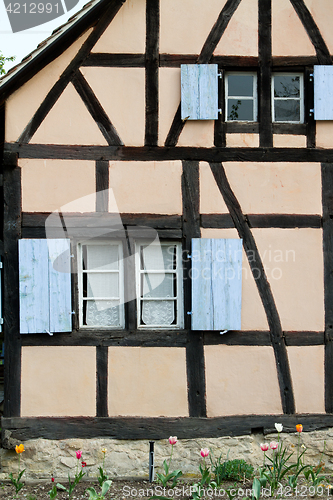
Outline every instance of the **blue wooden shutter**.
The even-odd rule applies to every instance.
[[[333,120],[333,66],[327,65],[315,65],[314,68],[314,116],[315,120]]]
[[[203,64],[199,65],[181,65],[181,120],[216,120],[218,117],[218,66],[215,64]]]
[[[19,270],[20,312],[20,333],[38,333],[71,331],[71,282],[69,262],[69,240],[24,239],[19,241]]]
[[[192,239],[192,330],[241,330],[241,299],[242,277],[242,240],[236,239]]]

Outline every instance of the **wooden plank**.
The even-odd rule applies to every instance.
[[[229,213],[227,214],[201,214],[200,219],[200,226],[204,228],[234,228],[234,224],[232,219]]]
[[[96,366],[97,370],[96,389],[96,417],[108,417],[108,347],[102,346],[96,346]]]
[[[217,64],[224,68],[231,68],[234,70],[240,68],[245,68],[257,70],[258,66],[258,57],[253,56],[213,55],[208,62]],[[296,71],[302,71],[305,66],[312,66],[318,63],[318,58],[315,56],[272,56],[272,67],[277,70],[285,68]],[[179,67],[183,64],[193,64],[197,63],[199,55],[193,54],[160,54],[160,67]],[[122,60],[122,54],[117,54],[113,55],[109,55],[112,59],[117,57]],[[124,54],[124,58],[126,59],[127,54]],[[102,53],[101,56],[105,56]]]
[[[315,49],[319,64],[332,64],[332,59],[328,48],[310,12],[304,2],[304,0],[290,0],[290,1],[294,8],[308,35]]]
[[[258,96],[259,100],[258,105],[258,113],[260,140],[260,147],[273,147],[272,119],[271,96],[271,75],[272,53],[272,7],[271,0],[259,0],[258,9],[258,22],[259,28],[258,37],[259,66],[258,85],[259,91]]]
[[[109,145],[123,145],[123,143],[117,132],[96,96],[81,72],[78,69],[73,76],[71,81],[84,103],[87,109]]]
[[[19,268],[20,298],[20,334],[31,333],[45,333],[50,330],[50,320],[49,316],[50,304],[48,280],[48,253],[47,240],[38,239],[19,240]]]
[[[90,53],[87,58],[83,61],[82,66],[99,67],[145,67],[145,54],[133,54],[121,53],[117,54],[99,53]]]
[[[273,134],[295,135],[306,135],[307,129],[307,127],[305,123],[298,124],[288,123],[273,123],[272,126]]]
[[[48,255],[49,298],[49,332],[72,332],[72,326],[71,281],[71,256],[70,241],[65,239],[47,239]]]
[[[201,239],[192,239],[192,330],[202,331],[207,330],[241,330],[241,325],[242,250],[242,240],[230,239]]]
[[[191,254],[191,242],[192,238],[200,238],[199,195],[199,166],[198,162],[183,161],[182,184],[183,226],[183,234],[184,236],[182,257],[183,255],[184,279],[184,297],[185,327],[190,330],[191,319],[187,312],[191,312],[191,260],[185,256]],[[205,367],[202,334],[188,331],[188,341],[186,347],[186,361],[188,392],[188,396],[189,414],[191,417],[206,416],[205,381]]]
[[[126,240],[123,245],[124,265],[124,295],[125,317],[125,328],[131,331],[135,331],[137,328],[137,312],[136,289],[136,283],[134,278],[135,274],[135,239],[130,235],[128,230],[126,230]]]
[[[312,66],[310,67],[306,67],[304,71],[304,109],[306,126],[307,144],[307,148],[316,148],[316,124],[313,111],[314,107],[314,99],[313,76],[313,70]]]
[[[257,287],[267,318],[270,330],[272,344],[274,351],[283,412],[289,414],[295,413],[295,406],[292,383],[287,351],[283,336],[282,328],[279,316],[274,299],[256,243],[238,202],[230,186],[222,164],[215,164],[211,163],[210,166],[218,187],[228,208],[240,238],[243,240],[244,249],[247,255],[255,256],[255,259],[249,259],[249,265],[254,276]]]
[[[32,137],[59,97],[75,73],[89,53],[92,48],[106,29],[123,4],[123,0],[115,0],[114,2],[109,3],[103,14],[99,19],[94,29],[87,39],[83,44],[73,59],[53,86],[24,130],[18,140],[19,143],[29,142]]]
[[[181,120],[200,120],[200,104],[199,81],[199,66],[195,64],[191,65],[181,65]]]
[[[230,121],[225,123],[226,134],[227,133],[253,133],[258,134],[259,132],[259,125],[258,123],[250,122],[244,122]]]
[[[96,163],[96,212],[108,212],[109,206],[109,162],[102,160],[97,160]]]
[[[333,120],[333,92],[332,88],[333,84],[333,66],[321,65],[322,66],[316,65],[314,68],[314,120]]]
[[[333,163],[328,164],[322,164],[322,194],[323,216],[323,247],[324,269],[324,296],[325,318],[325,409],[327,413],[333,413],[333,277],[332,273],[333,263]]]
[[[159,0],[146,0],[146,31],[145,78],[145,97],[146,101],[145,110],[145,146],[157,146],[158,142],[159,98],[159,17],[160,17],[159,4]]]
[[[13,447],[15,442],[23,442],[28,440],[41,438],[48,439],[68,439],[72,438],[87,439],[102,437],[114,439],[136,439],[153,440],[168,439],[170,434],[175,435],[180,439],[216,438],[218,436],[232,436],[251,435],[256,429],[261,428],[264,434],[270,434],[275,432],[275,422],[281,422],[283,426],[283,431],[295,434],[295,425],[302,422],[303,426],[303,432],[309,432],[326,429],[333,426],[333,415],[321,414],[308,414],[286,415],[277,415],[235,415],[223,417],[207,418],[184,417],[166,418],[120,417],[111,418],[75,417],[2,418],[2,441],[4,449]]]
[[[222,111],[219,112],[214,124],[214,146],[219,147],[226,147],[226,133],[225,110],[225,73],[221,65],[218,68],[218,72],[222,76],[218,78],[218,109]]]
[[[200,104],[199,117],[200,120],[216,120],[218,117],[218,66],[215,64],[199,64],[199,100]]]
[[[273,227],[280,228],[322,228],[322,217],[319,215],[293,214],[246,214],[246,218],[251,228],[269,228]],[[208,228],[233,228],[234,224],[230,214],[201,214],[200,218],[201,220],[201,227]]]

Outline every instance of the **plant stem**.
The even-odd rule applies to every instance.
[[[173,446],[175,445],[172,445],[171,453],[169,462],[168,471],[169,471],[171,463],[172,456],[173,452]]]

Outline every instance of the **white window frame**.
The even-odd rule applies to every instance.
[[[184,328],[183,283],[182,250],[181,242],[169,241],[159,242],[155,245],[166,246],[174,245],[176,248],[176,270],[160,270],[148,271],[141,270],[140,259],[140,247],[146,245],[152,244],[151,242],[141,241],[137,241],[135,245],[136,249],[135,254],[135,271],[136,287],[137,309],[137,328],[141,330],[172,330]],[[173,273],[176,277],[176,287],[177,293],[176,297],[171,298],[170,300],[175,300],[176,304],[177,323],[173,325],[164,325],[160,326],[156,325],[140,325],[141,311],[141,304],[143,299],[140,296],[140,275],[147,271],[155,273]]]
[[[304,123],[304,77],[303,73],[279,72],[274,72],[272,75],[271,85],[272,107],[272,121],[275,123],[293,123],[295,124]],[[291,97],[287,98],[283,97],[274,97],[274,80],[275,76],[289,76],[300,77],[300,97]],[[275,121],[275,101],[279,100],[283,100],[288,101],[286,100],[300,101],[300,121],[289,121],[291,120],[283,121]]]
[[[79,242],[77,250],[78,258],[78,278],[79,300],[79,322],[80,328],[89,329],[112,329],[112,330],[125,328],[124,294],[124,275],[123,252],[123,246],[121,241],[114,240],[89,240]],[[102,325],[83,325],[83,303],[88,300],[83,295],[83,273],[95,272],[93,271],[83,270],[83,257],[82,246],[101,246],[103,245],[108,246],[118,246],[118,270],[116,271],[109,270],[95,271],[96,273],[119,273],[119,296],[118,300],[120,301],[119,308],[120,324],[115,326],[109,325],[108,326]],[[98,296],[97,300],[117,300],[114,298],[99,298]]]
[[[250,123],[257,122],[258,118],[257,93],[257,73],[253,72],[236,72],[225,72],[225,122],[241,122]],[[233,99],[252,100],[253,98],[253,120],[232,120],[228,119],[228,99]],[[239,75],[244,76],[253,76],[253,96],[229,96],[228,89],[229,91],[229,83],[228,79],[229,75],[231,76],[235,76]]]

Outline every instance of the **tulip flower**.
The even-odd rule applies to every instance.
[[[100,451],[102,451],[102,453],[106,454],[107,450],[108,449],[104,448]]]
[[[22,444],[18,445],[20,446],[16,445],[15,450],[17,454],[19,454],[25,451],[24,449],[24,445]]]
[[[209,449],[205,448],[203,449],[201,449],[200,453],[203,458],[206,458],[209,454]]]
[[[270,444],[270,448],[273,450],[274,450],[278,448],[278,443],[274,441],[273,440]]]
[[[267,443],[261,443],[260,446],[261,450],[265,452],[268,451],[269,447],[269,444]]]
[[[303,431],[303,425],[301,424],[297,424],[296,426],[296,430],[299,434],[300,433]]]
[[[82,467],[86,467],[87,463],[83,461],[81,463]]]
[[[297,424],[296,426],[296,430],[298,434],[298,438],[297,453],[297,466],[299,463],[300,460],[301,462],[300,449],[300,434],[302,433],[303,429],[303,425],[301,424]]]
[[[282,432],[283,428],[283,425],[280,423],[275,423],[275,427],[278,433]]]
[[[77,452],[76,450],[76,458],[79,460],[80,459],[82,455],[82,451],[78,450]]]
[[[51,479],[51,482],[54,482],[55,480],[53,476]]]
[[[169,438],[169,442],[172,446],[176,444],[178,440],[177,437],[178,436],[170,436]]]

